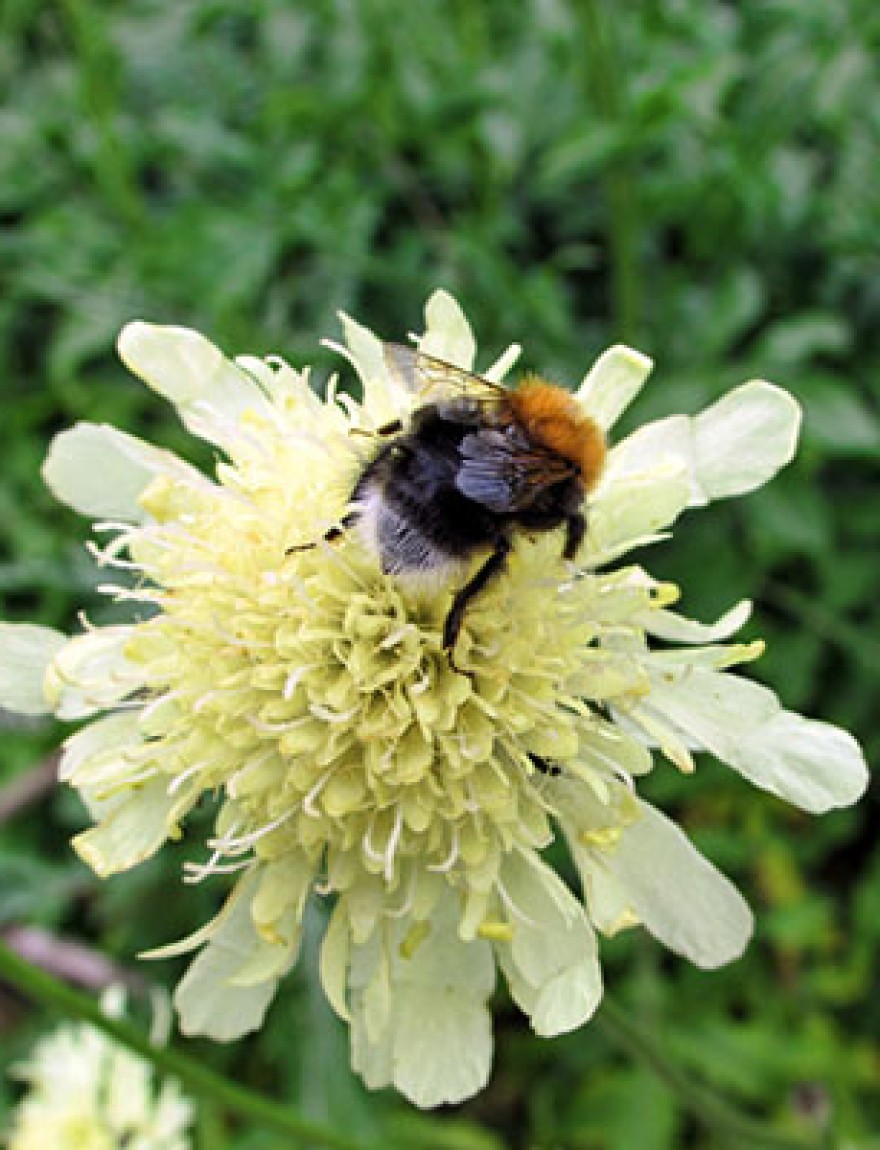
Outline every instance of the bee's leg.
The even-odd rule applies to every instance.
[[[356,427],[351,429],[350,434],[371,437],[377,436],[382,437],[386,437],[398,434],[403,430],[403,424],[401,420],[397,419],[382,425],[378,428],[371,430]]]
[[[324,542],[332,542],[343,536],[345,532],[357,522],[358,516],[356,512],[350,512],[343,517],[338,524],[328,530],[322,538]],[[296,545],[286,548],[285,555],[313,549],[318,545],[315,541],[300,545]]]
[[[576,513],[569,516],[566,520],[566,538],[562,557],[567,560],[574,559],[583,540],[586,530],[586,520],[583,514]]]
[[[503,568],[511,549],[511,541],[503,535],[497,542],[491,555],[470,580],[456,593],[444,623],[443,634],[443,647],[452,668],[460,673],[467,673],[457,666],[454,660],[454,649],[463,622],[465,610],[471,601]]]
[[[556,777],[562,774],[561,768],[555,763],[541,756],[532,753],[528,756],[538,770],[542,773],[552,777]]]

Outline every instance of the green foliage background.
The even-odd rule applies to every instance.
[[[390,3],[385,0],[135,0],[122,6],[91,0],[7,0],[0,12],[0,573],[1,615],[69,628],[81,606],[98,622],[107,616],[75,517],[53,504],[38,475],[51,435],[79,418],[110,422],[207,463],[155,397],[126,375],[112,353],[118,327],[133,317],[195,326],[226,348],[330,366],[318,338],[337,334],[338,307],[394,340],[421,326],[420,302],[438,285],[458,296],[479,333],[485,364],[512,339],[525,343],[527,365],[573,383],[603,346],[621,337],[654,356],[658,368],[632,419],[699,409],[737,382],[760,374],[791,390],[807,416],[799,459],[764,492],[680,522],[674,540],[645,558],[653,573],[683,584],[686,613],[709,619],[745,595],[758,605],[751,633],[768,638],[768,655],[753,669],[793,707],[851,729],[878,760],[880,465],[880,10],[874,1],[690,0]],[[745,959],[719,974],[699,973],[634,932],[603,944],[609,992],[681,1068],[771,1124],[845,1148],[880,1147],[880,862],[876,791],[855,809],[812,820],[759,793],[708,760],[693,780],[659,768],[649,792],[745,891],[757,914],[757,935]],[[537,1040],[499,994],[496,1074],[481,1098],[436,1122],[462,1122],[463,1146],[482,1129],[513,1148],[615,1150],[724,1146],[655,1075],[616,1048],[598,1023],[557,1041]],[[87,943],[132,967],[135,952],[190,931],[211,908],[219,892],[177,884],[187,842],[132,874],[101,885],[71,855],[66,842],[85,817],[72,795],[57,792],[4,826],[0,854],[0,929],[27,922]],[[366,1136],[407,1107],[392,1095],[369,1096],[349,1074],[346,1036],[323,1003],[308,954],[256,1038],[229,1049],[187,1043],[204,1060],[313,1117]],[[1,737],[0,788],[48,752],[61,732],[7,720]],[[279,1142],[204,1106],[200,1145],[254,1150]],[[20,1056],[47,1020],[0,996],[2,1062]],[[172,983],[168,962],[139,972]],[[0,1108],[16,1095],[6,1081]]]

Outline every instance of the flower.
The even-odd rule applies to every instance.
[[[172,1078],[155,1085],[150,1064],[109,1039],[104,1033],[86,1024],[63,1025],[37,1043],[30,1059],[13,1070],[30,1089],[15,1109],[5,1145],[11,1150],[46,1150],[50,1147],[78,1150],[188,1150],[191,1144],[187,1131],[194,1118],[194,1108]],[[102,1006],[107,1016],[118,1017],[122,1011],[122,1000],[116,987],[105,994]]]
[[[500,966],[513,997],[541,1036],[572,1030],[594,1013],[602,992],[596,935],[641,923],[664,943],[704,968],[737,958],[751,933],[751,915],[740,895],[663,815],[638,797],[634,780],[652,769],[657,752],[687,773],[706,749],[763,788],[815,813],[854,802],[866,785],[866,764],[849,734],[783,710],[774,693],[729,671],[761,654],[761,643],[726,643],[747,619],[750,604],[740,603],[714,625],[698,624],[671,611],[679,590],[617,560],[630,549],[659,540],[684,509],[755,489],[791,459],[796,443],[800,409],[787,393],[761,380],[743,385],[696,417],[676,416],[645,427],[614,445],[589,506],[589,530],[576,564],[562,561],[556,535],[518,536],[506,570],[469,605],[455,655],[470,673],[457,674],[442,650],[442,630],[455,587],[416,588],[384,574],[356,530],[329,541],[383,425],[406,419],[418,400],[390,374],[379,338],[344,316],[344,347],[364,387],[360,404],[330,384],[324,401],[310,389],[308,376],[275,359],[227,359],[195,331],[136,323],[123,329],[118,347],[127,367],[175,405],[186,427],[222,453],[212,479],[163,451],[108,426],[78,425],[53,441],[44,475],[58,497],[97,521],[99,562],[135,577],[103,589],[142,613],[129,625],[91,628],[70,639],[44,628],[3,626],[0,699],[8,707],[91,721],[66,742],[60,776],[79,790],[96,824],[73,841],[83,860],[104,877],[136,865],[180,832],[184,817],[206,791],[218,796],[217,823],[201,860],[186,864],[188,879],[237,874],[222,912],[189,938],[151,954],[163,956],[201,949],[175,992],[182,1029],[227,1041],[259,1026],[279,981],[296,961],[307,899],[333,896],[320,958],[322,983],[335,1011],[350,1022],[353,1064],[372,1088],[392,1084],[420,1107],[459,1101],[480,1090],[490,1073],[492,1040],[488,1002]],[[576,393],[584,411],[608,431],[649,375],[650,360],[626,347],[604,352]],[[429,300],[420,350],[469,370],[476,354],[472,331],[452,298],[440,291]],[[540,853],[560,833],[568,843],[583,886],[579,899]],[[514,346],[485,375],[499,381],[518,357]],[[550,759],[558,775],[536,769]]]

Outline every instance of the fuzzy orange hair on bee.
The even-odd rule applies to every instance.
[[[524,376],[514,390],[508,391],[506,400],[515,421],[519,423],[533,442],[571,462],[576,468],[585,493],[591,491],[602,472],[606,451],[604,434],[598,424],[584,412],[572,394],[536,375]]]
[[[326,538],[334,538],[355,526],[384,572],[404,582],[425,577],[448,582],[465,579],[454,593],[443,627],[442,643],[452,666],[458,671],[453,652],[470,602],[504,570],[516,532],[537,533],[565,529],[561,558],[574,559],[586,533],[585,498],[601,474],[605,456],[604,432],[569,392],[537,376],[526,376],[511,390],[412,348],[396,344],[382,345],[390,376],[419,399],[407,424],[395,422],[377,430],[378,446],[352,489],[349,511]],[[485,556],[474,571],[472,560]]]

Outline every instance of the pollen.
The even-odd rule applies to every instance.
[[[532,440],[577,465],[585,492],[593,489],[602,471],[606,452],[604,432],[595,421],[585,413],[575,397],[563,389],[536,376],[527,376],[509,396],[510,407],[517,421],[523,425]]]

